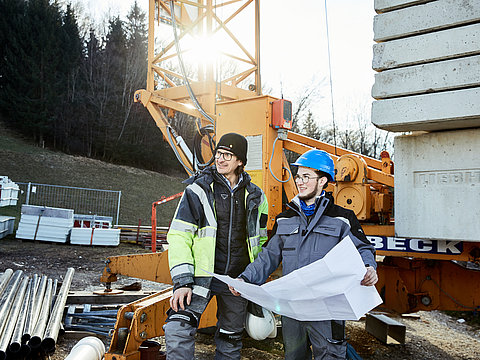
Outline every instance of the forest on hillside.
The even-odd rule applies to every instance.
[[[81,34],[76,13],[70,4],[63,8],[55,1],[43,0],[0,0],[0,115],[5,124],[37,145],[72,154],[76,154],[116,163],[125,164],[162,172],[167,167],[181,169],[167,143],[162,140],[162,134],[143,105],[132,102],[135,90],[145,88],[147,68],[147,22],[145,12],[134,2],[125,22],[117,16],[109,19],[106,34],[101,36],[93,25],[85,34]]]
[[[183,171],[172,151],[146,109],[139,103],[133,103],[134,91],[146,87],[147,65],[147,15],[134,1],[124,21],[117,15],[109,18],[105,31],[100,32],[96,24],[86,22],[71,4],[54,0],[0,0],[0,120],[10,128],[37,145],[70,154],[80,155],[119,164],[123,164],[161,172]],[[321,99],[322,83],[317,83],[304,91],[299,99],[293,99],[293,110],[294,131],[345,148],[370,156],[379,157],[380,151],[391,148],[391,138],[388,133],[373,127],[364,111],[354,112],[346,129],[339,129],[335,126],[319,128],[311,110],[312,104]],[[194,121],[186,121],[186,115],[176,112],[172,125],[188,144],[192,146],[194,134]]]

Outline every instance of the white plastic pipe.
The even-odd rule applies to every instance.
[[[70,353],[65,360],[102,360],[105,353],[105,346],[101,340],[93,336],[89,336],[82,339],[73,347]]]

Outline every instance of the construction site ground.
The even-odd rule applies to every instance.
[[[470,321],[463,322],[458,316],[451,316],[439,311],[423,311],[409,317],[403,317],[392,314],[388,315],[406,325],[406,343],[385,345],[365,331],[365,320],[347,322],[347,332],[350,343],[363,359],[436,359],[480,359],[480,326]],[[9,267],[14,270],[21,269],[27,274],[42,274],[60,280],[65,274],[68,267],[76,268],[71,291],[90,291],[103,289],[99,279],[104,266],[104,260],[109,256],[147,252],[142,246],[123,242],[117,247],[92,247],[16,240],[12,236],[0,240],[0,273]],[[258,342],[245,336],[241,359],[262,360],[283,359],[283,348],[281,337],[276,338]],[[212,334],[197,334],[196,359],[202,360],[213,359],[215,348]],[[71,335],[59,335],[56,352],[50,356],[50,360],[64,360],[78,339]],[[141,280],[143,291],[154,291],[162,289],[162,285]],[[121,277],[118,283],[113,285],[113,288],[126,285],[136,281],[136,279]],[[101,339],[108,345],[108,338]],[[163,341],[162,337],[158,339],[159,343]]]

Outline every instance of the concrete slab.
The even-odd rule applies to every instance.
[[[377,71],[430,62],[473,55],[480,54],[480,24],[475,24],[446,30],[400,39],[380,43],[373,45],[373,55],[372,68]]]
[[[399,136],[395,138],[395,232],[398,237],[480,242],[480,128],[474,129],[426,133],[419,135]]]
[[[437,1],[435,0],[375,0],[374,2],[374,6],[375,10],[377,13],[381,13],[399,9],[404,8],[410,6],[421,4],[433,1]]]
[[[480,86],[480,55],[463,58],[450,60],[421,65],[418,65],[397,69],[388,70],[375,74],[375,82],[372,88],[372,96],[376,99],[387,98],[436,92],[441,91]]]
[[[401,132],[418,130],[425,131],[429,131],[475,127],[480,127],[480,88],[468,89],[421,95],[375,101],[372,104],[372,112],[371,118],[374,125],[384,130]]]
[[[478,22],[480,21],[480,1],[476,0],[440,0],[377,15],[374,18],[374,40],[378,42],[446,29],[451,27]]]

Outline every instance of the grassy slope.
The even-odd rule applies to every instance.
[[[175,194],[183,190],[185,186],[180,182],[184,179],[169,176],[150,171],[124,166],[115,165],[97,160],[55,152],[30,145],[29,143],[7,130],[0,121],[0,175],[7,176],[13,181],[20,182],[31,182],[58,185],[71,186],[122,191],[119,224],[137,225],[140,218],[143,225],[150,225],[151,209],[151,204],[162,196],[167,196]],[[174,200],[157,208],[158,226],[168,226],[179,200]],[[10,206],[6,208],[0,208],[0,215],[14,215]]]

